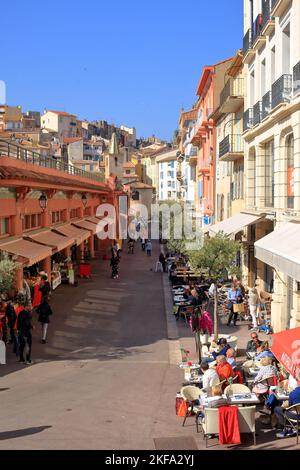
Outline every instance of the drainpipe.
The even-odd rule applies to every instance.
[[[251,39],[251,47],[252,45],[253,32],[254,16],[254,11],[253,0],[250,0],[250,19],[251,23],[250,28],[251,35],[250,33]]]

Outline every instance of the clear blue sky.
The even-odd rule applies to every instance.
[[[183,107],[187,110],[194,101],[196,88],[203,66],[231,57],[242,44],[243,24],[243,0],[148,0],[130,0],[126,2],[119,0],[17,0],[13,2],[3,1],[1,7],[1,32],[2,42],[0,68],[0,78],[7,84],[7,103],[13,105],[21,104],[24,110],[54,109],[68,111],[83,119],[105,119],[118,125],[122,123],[136,127],[139,136],[156,135],[169,140],[178,124],[179,111]]]

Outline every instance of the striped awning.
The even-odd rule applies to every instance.
[[[75,227],[75,226],[70,224],[66,224],[55,228],[55,231],[61,234],[74,239],[76,244],[79,245],[89,238],[91,235],[90,231]]]
[[[67,236],[61,235],[50,230],[47,230],[33,235],[29,235],[29,238],[36,242],[46,245],[50,247],[55,251],[59,252],[69,247],[75,243],[74,238]]]
[[[28,241],[23,239],[14,240],[10,242],[1,244],[0,247],[0,251],[6,252],[11,255],[15,255],[19,257],[24,258],[24,265],[29,267],[51,256],[52,254],[52,248],[47,246],[40,245],[40,244]]]

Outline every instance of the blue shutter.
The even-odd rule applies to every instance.
[[[200,200],[203,196],[203,185],[202,181],[198,181],[198,197]]]

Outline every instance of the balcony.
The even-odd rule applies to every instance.
[[[200,173],[209,173],[211,171],[212,159],[203,159],[205,160],[200,160],[198,164],[198,169]]]
[[[292,94],[292,75],[287,74],[283,74],[272,86],[272,109],[273,109],[282,104],[289,102],[290,99]]]
[[[300,91],[300,62],[294,67],[293,72],[293,89],[294,95],[298,94]]]
[[[262,101],[262,120],[264,120],[270,113],[272,109],[272,103],[271,92],[269,91],[263,96]]]
[[[252,37],[253,33],[251,29],[250,28],[244,37],[243,42],[243,49],[244,59],[244,63],[248,64],[254,59],[255,55],[255,51],[252,47],[253,41],[252,42]]]
[[[243,123],[243,127],[244,133],[253,127],[253,108],[249,108],[248,110],[244,112]]]
[[[272,9],[271,13],[273,17],[278,17],[282,16],[282,15],[292,3],[292,0],[272,0]]]
[[[275,22],[274,18],[271,14],[272,9],[272,5],[274,2],[274,0],[263,0],[262,5],[262,35],[267,36],[271,36],[275,30]]]
[[[42,168],[59,171],[60,172],[72,176],[76,183],[78,177],[87,179],[93,182],[102,183],[105,181],[104,177],[94,173],[85,171],[56,159],[57,158],[43,156],[38,153],[17,144],[9,142],[5,140],[0,140],[0,157],[10,157]]]
[[[266,36],[262,35],[262,30],[263,18],[262,14],[259,14],[256,19],[253,25],[252,44],[252,48],[256,50],[259,50],[265,45],[266,41]]]
[[[262,102],[260,101],[256,103],[253,108],[253,126],[255,126],[261,122],[262,118]]]
[[[243,140],[241,135],[234,135],[232,134],[227,136],[223,140],[219,145],[219,157],[220,161],[229,162],[237,160],[243,157],[244,148],[243,144]]]
[[[230,78],[227,82],[220,95],[220,112],[225,114],[226,113],[233,113],[237,111],[243,104],[244,100],[244,78],[235,78],[237,79]]]

